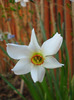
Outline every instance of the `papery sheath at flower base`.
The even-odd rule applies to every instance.
[[[53,37],[47,40],[43,43],[41,47],[39,45],[36,38],[35,33],[33,28],[31,36],[31,40],[28,46],[24,45],[19,45],[8,43],[7,46],[7,52],[11,58],[18,60],[19,60],[15,66],[12,70],[16,75],[20,75],[29,73],[30,71],[31,75],[31,76],[34,82],[38,82],[36,81],[42,82],[45,74],[45,68],[50,69],[58,68],[63,66],[64,64],[59,63],[53,56],[53,55],[57,53],[61,46],[63,39],[60,34],[56,33]]]
[[[22,7],[26,7],[26,2],[29,2],[29,0],[15,0],[15,2],[20,2],[20,3]]]

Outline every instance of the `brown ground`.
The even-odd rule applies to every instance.
[[[1,76],[0,79],[0,100],[23,100],[18,94],[7,85],[4,81],[5,80],[2,80]],[[19,76],[11,75],[13,76],[7,75],[9,76],[5,76],[8,81],[14,85],[15,88],[16,86],[16,89],[20,90],[20,88],[21,80]],[[26,85],[24,85],[24,89],[23,94],[27,100],[33,100],[32,97],[31,97]]]

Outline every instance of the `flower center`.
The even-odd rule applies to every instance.
[[[32,63],[36,65],[40,65],[43,64],[44,60],[43,56],[41,55],[43,54],[37,53],[36,53],[32,56],[31,61]]]

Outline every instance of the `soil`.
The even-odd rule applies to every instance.
[[[1,77],[0,78],[0,100],[24,100],[15,92],[17,91],[12,90],[10,86],[8,86],[8,83],[7,85]],[[19,76],[11,75],[6,75],[8,76],[3,76],[12,84],[13,84],[14,87],[19,91],[20,91],[21,81],[20,77]],[[23,94],[26,99],[27,100],[33,100],[27,88],[26,84],[24,84]]]

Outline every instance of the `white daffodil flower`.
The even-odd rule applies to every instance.
[[[26,7],[26,2],[29,2],[29,0],[15,0],[15,2],[20,2],[21,6]]]
[[[30,72],[31,72],[31,76],[34,82],[38,82],[36,81],[42,82],[45,74],[45,68],[51,69],[61,67],[65,64],[63,64],[59,63],[52,55],[56,54],[60,48],[62,43],[63,39],[60,35],[61,34],[56,33],[51,39],[49,39],[43,43],[44,44],[40,47],[37,41],[35,34],[34,29],[32,31],[31,40],[29,46],[23,45],[19,45],[8,43],[7,46],[7,52],[11,58],[19,60],[15,66],[12,70],[15,74],[19,75],[26,74]]]

